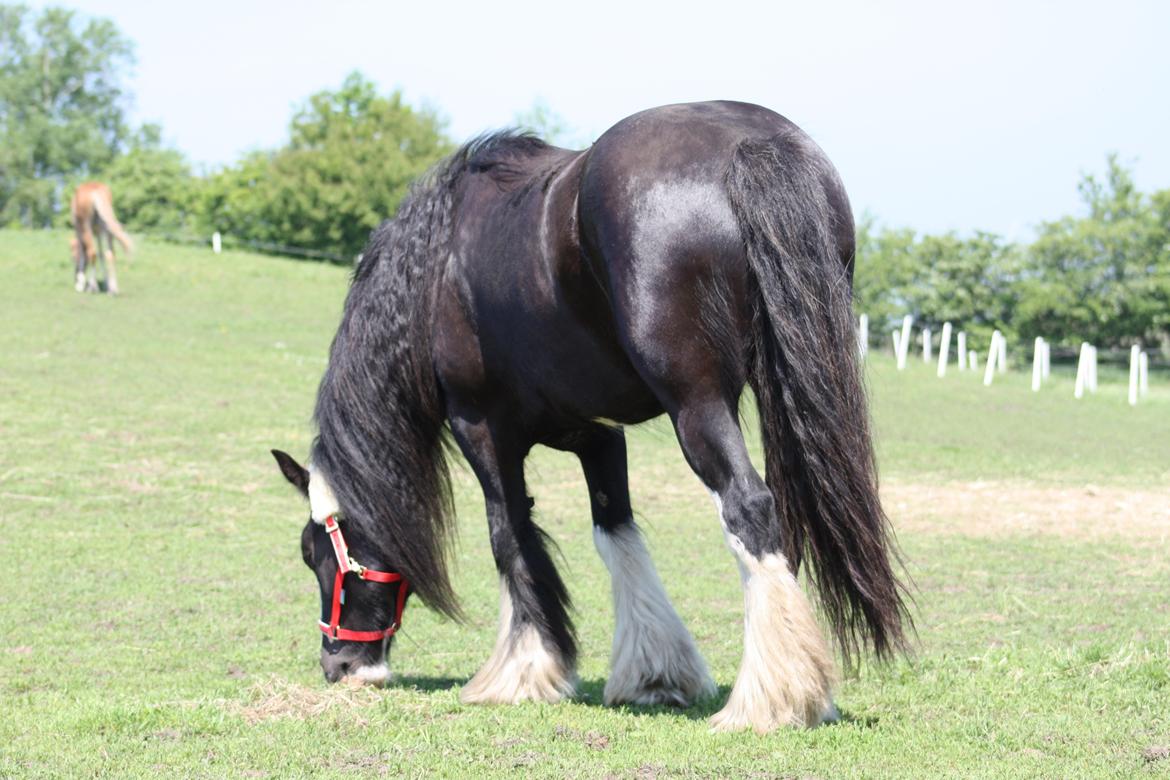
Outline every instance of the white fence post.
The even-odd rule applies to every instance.
[[[941,333],[940,340],[937,376],[941,378],[945,377],[948,361],[950,340],[952,328],[951,323],[945,322]]]
[[[975,350],[969,350],[968,355],[968,361],[969,367],[971,371],[978,371],[978,359],[977,354]]]
[[[1079,353],[1074,390],[1074,398],[1079,399],[1083,397],[1086,388],[1089,368],[1089,357],[1090,345],[1086,342],[1082,342]]]
[[[965,371],[967,367],[967,356],[966,335],[964,331],[960,331],[957,335],[957,351],[958,367],[959,371]]]
[[[1145,396],[1148,394],[1148,354],[1143,350],[1139,357],[1139,396]]]
[[[1040,391],[1043,375],[1043,356],[1045,345],[1043,337],[1036,337],[1034,342],[1033,365],[1032,370],[1032,384],[1031,388],[1034,393]]]
[[[1002,348],[1000,331],[995,330],[992,335],[985,367],[984,379],[983,386],[991,386],[998,360],[999,365],[1002,366]]]
[[[217,231],[213,233],[212,240],[212,249],[215,254],[220,254],[222,250],[222,238],[220,233]]]
[[[859,354],[864,358],[867,352],[868,347],[869,329],[869,323],[867,314],[861,314],[859,318],[859,329],[858,336]]]
[[[898,370],[905,370],[911,334],[912,317],[906,314],[903,319],[901,333],[896,345],[897,349],[897,366]]]
[[[927,363],[931,362],[932,346],[932,333],[930,328],[924,328],[922,335],[922,340],[923,360]]]
[[[1138,345],[1132,345],[1130,353],[1129,390],[1128,399],[1129,405],[1136,406],[1138,399],[1138,378],[1140,357],[1140,349]]]

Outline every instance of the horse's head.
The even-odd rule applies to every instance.
[[[327,680],[331,682],[347,679],[379,685],[389,680],[388,653],[392,637],[399,626],[410,586],[392,567],[391,562],[380,559],[377,545],[372,544],[359,528],[348,526],[331,489],[320,474],[304,468],[285,452],[272,450],[283,475],[310,501],[310,517],[301,534],[302,558],[317,577],[321,598],[321,616],[319,627],[323,634],[320,662]]]

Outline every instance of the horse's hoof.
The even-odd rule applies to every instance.
[[[760,706],[760,701],[754,706],[746,706],[741,702],[737,702],[734,692],[725,707],[710,718],[708,722],[712,732],[732,732],[750,729],[761,734],[770,732],[782,727],[801,728],[813,728],[826,723],[836,723],[839,719],[839,713],[834,703],[830,702],[825,710],[819,717],[808,720],[802,717],[794,709],[774,706]]]

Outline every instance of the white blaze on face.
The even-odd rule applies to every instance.
[[[320,524],[324,524],[326,517],[339,512],[340,508],[332,489],[321,473],[315,470],[310,466],[310,475],[308,491],[312,520]]]

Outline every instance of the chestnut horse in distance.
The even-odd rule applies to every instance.
[[[114,238],[121,244],[129,255],[133,250],[133,243],[114,214],[111,191],[106,184],[98,182],[87,182],[78,186],[71,201],[71,212],[75,235],[71,240],[71,252],[75,266],[75,289],[79,292],[97,292],[96,267],[100,259],[104,260],[107,292],[114,296],[118,294],[114,246]],[[102,243],[103,237],[105,242],[104,257],[100,254],[103,250]]]

